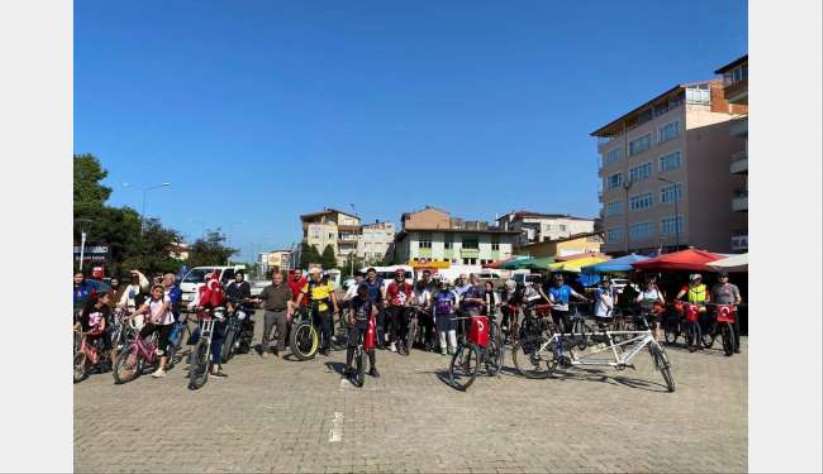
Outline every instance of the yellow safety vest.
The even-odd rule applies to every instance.
[[[688,302],[694,304],[704,303],[706,301],[707,293],[707,288],[705,284],[701,284],[693,287],[690,286],[688,292]]]

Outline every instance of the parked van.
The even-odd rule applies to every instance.
[[[182,304],[184,307],[190,302],[194,300],[199,289],[205,282],[206,276],[217,270],[220,274],[220,283],[225,286],[230,283],[234,278],[236,272],[241,271],[245,272],[246,268],[244,264],[234,266],[204,266],[192,268],[183,278],[180,284]]]

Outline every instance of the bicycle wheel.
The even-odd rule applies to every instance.
[[[194,390],[198,389],[205,385],[208,379],[209,371],[209,341],[205,338],[201,337],[193,351],[193,357],[190,365],[189,374],[189,389]]]
[[[651,351],[654,364],[657,369],[660,370],[669,392],[675,392],[675,383],[671,371],[671,365],[665,352],[663,349],[655,345],[650,345]]]
[[[402,355],[406,356],[410,355],[410,352],[413,347],[415,339],[416,339],[418,330],[418,323],[417,318],[411,318],[403,345],[403,349],[401,352]]]
[[[235,328],[230,328],[232,329],[227,330],[225,338],[222,345],[221,354],[221,362],[226,363],[233,358],[236,350],[235,345],[235,341],[237,334]]]
[[[449,369],[449,379],[452,386],[460,390],[464,391],[470,387],[476,378],[480,358],[477,348],[473,345],[464,345],[460,344],[451,361]]]
[[[701,329],[701,343],[703,347],[710,350],[713,346],[717,337],[717,325],[711,325],[704,334]]]
[[[670,320],[668,320],[664,326],[664,339],[667,345],[674,345],[676,342],[679,335],[680,330],[678,322]]]
[[[586,350],[588,346],[588,341],[589,337],[587,333],[588,329],[582,319],[577,319],[573,327],[573,332],[577,334],[575,337],[576,341],[577,348],[582,351]]]
[[[548,377],[554,369],[555,365],[551,344],[543,351],[539,349],[545,344],[546,340],[540,336],[531,336],[518,340],[512,349],[512,358],[515,366],[519,373],[524,376],[531,379],[543,379]]]
[[[133,380],[139,376],[141,370],[140,358],[136,351],[128,349],[121,352],[115,361],[112,373],[116,384],[121,384],[129,382]]]
[[[87,358],[86,354],[82,351],[77,351],[74,356],[74,371],[73,380],[75,384],[83,380],[87,377],[87,369],[86,371]]]
[[[735,345],[736,341],[735,338],[734,329],[732,325],[728,323],[723,323],[721,327],[721,333],[722,343],[723,349],[725,356],[729,357],[733,355],[736,348]]]
[[[290,348],[292,353],[300,360],[307,360],[312,358],[316,355],[319,345],[319,337],[317,332],[313,325],[306,321],[301,321],[297,326],[292,328],[290,336]]]
[[[365,378],[365,351],[359,348],[355,359],[356,365],[355,371],[352,378],[352,382],[355,386],[360,387],[364,386]]]

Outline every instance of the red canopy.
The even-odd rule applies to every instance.
[[[703,250],[695,249],[688,249],[680,251],[661,255],[657,257],[631,264],[636,270],[674,270],[697,271],[705,271],[714,272],[715,270],[707,266],[707,263],[724,258],[723,256]]]

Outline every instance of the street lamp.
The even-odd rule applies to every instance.
[[[678,208],[678,202],[680,197],[680,193],[678,187],[679,184],[671,180],[662,177],[658,177],[659,181],[667,183],[673,185],[674,189],[674,208],[675,220],[674,218],[675,226],[676,242],[675,249],[679,249],[680,241],[680,222]]]
[[[143,189],[141,217],[141,236],[143,235],[144,229],[146,202],[146,195],[148,191],[165,187],[171,186],[171,182],[166,182],[153,186],[148,187]]]
[[[78,218],[74,221],[81,224],[80,229],[81,227],[81,235],[80,254],[79,269],[82,273],[83,266],[84,254],[86,239],[87,235],[82,224],[89,224],[93,222],[93,220],[88,218]]]

